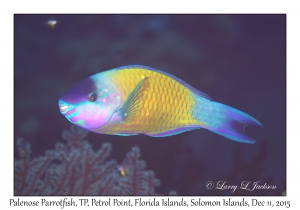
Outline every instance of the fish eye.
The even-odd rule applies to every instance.
[[[97,94],[95,92],[91,92],[93,93],[90,93],[89,97],[89,101],[94,102],[97,100]]]

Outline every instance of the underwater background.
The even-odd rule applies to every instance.
[[[69,129],[71,123],[58,110],[58,99],[72,86],[84,78],[102,71],[126,65],[140,64],[170,73],[210,96],[215,100],[245,112],[258,120],[264,125],[264,129],[248,127],[247,132],[257,141],[254,145],[235,142],[204,129],[196,130],[169,137],[157,138],[141,135],[128,137],[98,134],[89,132],[87,139],[96,151],[107,141],[113,146],[109,157],[121,162],[134,145],[139,147],[142,160],[146,161],[146,168],[155,172],[155,177],[160,180],[160,185],[156,189],[157,193],[166,195],[174,189],[178,195],[282,195],[286,190],[286,15],[178,15],[26,15],[16,14],[14,18],[14,136],[15,144],[14,159],[20,158],[16,144],[17,138],[22,137],[30,144],[32,157],[44,156],[47,150],[54,150],[56,142],[62,142],[62,132]],[[252,191],[239,189],[234,192],[230,190],[206,189],[207,181],[240,186],[243,181],[276,186],[276,189],[256,189]],[[47,26],[47,21],[52,19],[58,21],[54,27]]]

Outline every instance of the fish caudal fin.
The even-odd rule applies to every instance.
[[[245,131],[245,127],[248,125],[255,125],[260,127],[264,127],[263,126],[259,121],[247,114],[243,112],[226,105],[215,102],[218,107],[219,105],[222,110],[223,108],[223,116],[221,122],[218,127],[212,128],[208,128],[209,130],[230,139],[234,141],[245,143],[250,143],[252,144],[256,142],[256,141],[247,135]]]

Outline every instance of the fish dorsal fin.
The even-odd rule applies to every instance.
[[[142,107],[143,103],[143,97],[146,97],[145,90],[146,92],[150,85],[149,78],[147,77],[143,79],[142,79],[132,91],[129,95],[128,97],[119,111],[119,115],[121,116],[123,120],[121,121],[126,121],[131,119],[135,117],[140,108]]]
[[[165,75],[169,77],[170,77],[178,82],[191,90],[191,91],[200,96],[211,101],[213,101],[213,99],[208,95],[198,90],[189,84],[180,79],[173,75],[169,73],[159,70],[146,66],[140,65],[127,65],[129,66],[124,66],[114,69],[115,70],[124,70],[129,68],[132,69],[143,69],[157,72]]]

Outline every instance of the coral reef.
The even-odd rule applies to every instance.
[[[131,151],[127,153],[127,163],[128,167],[125,174],[121,174],[118,170],[118,163],[114,160],[107,160],[112,148],[110,143],[104,143],[98,151],[94,151],[91,146],[85,139],[88,132],[78,127],[72,125],[70,130],[63,132],[62,137],[66,140],[66,144],[58,142],[54,150],[48,150],[44,156],[31,159],[30,154],[31,154],[30,145],[20,137],[17,141],[17,146],[20,155],[20,159],[15,161],[15,170],[14,195],[157,195],[155,188],[160,185],[160,181],[155,178],[154,172],[145,170],[147,164],[140,159],[140,151],[137,146],[133,147]],[[170,195],[177,194],[173,190]]]

